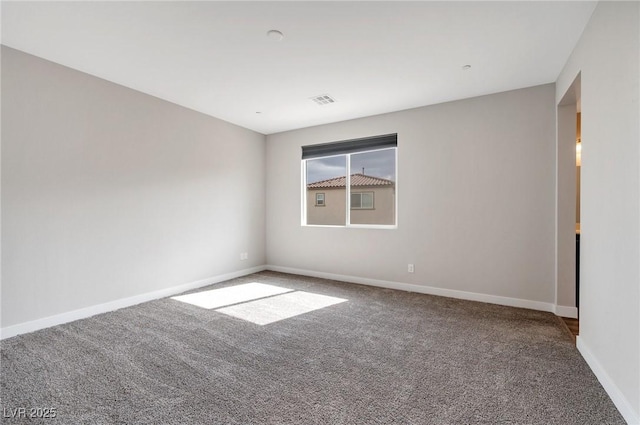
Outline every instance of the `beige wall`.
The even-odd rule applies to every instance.
[[[352,189],[352,193],[365,192],[374,192],[374,209],[370,210],[365,210],[351,209],[350,213],[351,223],[352,224],[395,225],[394,209],[395,205],[395,191],[394,187],[358,187]]]
[[[344,226],[346,222],[346,197],[344,188],[324,188],[315,190],[307,190],[307,224],[312,225],[339,225]],[[325,206],[315,206],[316,193],[325,193]]]
[[[323,189],[308,189],[307,194],[307,225],[345,225],[346,217],[346,196],[344,188],[325,188]],[[352,188],[352,193],[367,192],[373,193],[374,199],[374,209],[351,209],[350,213],[351,217],[351,224],[360,224],[393,225],[395,221],[394,211],[395,207],[395,189],[392,187],[362,187]],[[321,206],[315,205],[316,193],[325,193],[325,205]]]
[[[265,136],[12,49],[2,48],[2,328],[13,325],[221,275],[264,264],[265,166]],[[249,252],[249,261],[239,261],[239,252]]]
[[[525,300],[529,306],[552,308],[555,298],[555,126],[554,86],[552,84],[415,109],[276,134],[267,136],[267,261],[276,267],[329,273],[342,275]],[[305,227],[300,225],[301,195],[300,146],[390,133],[398,133],[398,229],[377,229]],[[415,264],[415,273],[407,273],[407,263]]]
[[[580,40],[557,81],[556,99],[559,103],[577,75],[581,74],[581,132],[582,144],[581,189],[580,332],[577,346],[629,423],[640,423],[640,108],[640,2],[599,2]]]

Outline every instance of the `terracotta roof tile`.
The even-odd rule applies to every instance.
[[[369,176],[359,173],[351,175],[351,186],[389,186],[394,185],[394,182],[390,180],[377,177]],[[308,184],[308,189],[323,188],[337,188],[346,186],[346,176],[341,176]]]

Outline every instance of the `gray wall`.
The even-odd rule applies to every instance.
[[[264,209],[265,139],[263,135],[5,47],[2,52],[2,327],[220,275],[264,264]],[[239,261],[240,252],[249,252],[249,261]]]
[[[525,89],[267,136],[267,262],[274,266],[457,290],[550,303],[554,303],[555,293],[555,171],[554,84]],[[366,229],[302,227],[300,223],[301,197],[300,146],[398,132],[398,229]],[[415,274],[407,273],[407,263],[415,263]]]
[[[581,129],[582,145],[581,188],[581,257],[580,332],[578,346],[594,371],[630,423],[640,423],[640,122],[639,101],[640,4],[636,2],[600,2],[597,7],[576,48],[558,79],[556,97],[559,103],[576,76],[581,72]]]

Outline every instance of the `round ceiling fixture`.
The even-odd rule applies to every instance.
[[[284,37],[284,35],[281,31],[277,30],[270,30],[267,32],[267,36],[272,39],[278,41],[282,41]]]
[[[465,70],[469,70],[471,67],[471,65],[467,64],[461,67],[463,68],[461,69]]]

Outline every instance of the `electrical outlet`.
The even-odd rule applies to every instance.
[[[414,273],[414,264],[408,264],[408,272],[410,273]]]
[[[240,260],[248,260],[248,253],[244,252],[242,253],[240,253]]]

